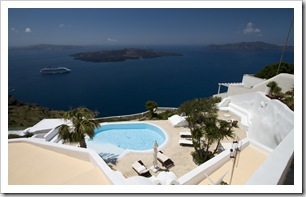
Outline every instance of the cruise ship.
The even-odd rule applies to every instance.
[[[43,74],[54,74],[65,73],[69,73],[71,70],[65,67],[46,67],[48,68],[44,68],[39,71]]]

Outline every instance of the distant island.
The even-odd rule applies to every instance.
[[[209,49],[215,49],[234,50],[283,50],[283,46],[272,44],[258,41],[256,42],[242,42],[238,43],[220,44],[211,44],[206,47]],[[292,50],[295,48],[292,46],[286,46],[286,50]]]
[[[74,45],[61,45],[45,44],[38,44],[36,45],[23,46],[15,47],[9,47],[9,50],[50,50],[67,49],[74,49],[83,48],[82,46]]]
[[[150,50],[145,49],[129,48],[124,48],[126,49],[116,50],[105,50],[93,52],[89,52],[79,53],[71,55],[74,59],[79,60],[93,62],[121,62],[130,59],[152,58],[153,58],[169,56],[182,56],[182,54],[165,52],[158,52]]]

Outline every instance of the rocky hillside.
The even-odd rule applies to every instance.
[[[41,120],[45,118],[59,118],[63,117],[64,111],[60,111],[52,110],[48,108],[40,106],[36,104],[30,104],[21,102],[17,100],[14,96],[10,95],[9,94],[8,101],[8,124],[9,128],[11,128],[22,127],[20,128],[30,127],[34,125]]]

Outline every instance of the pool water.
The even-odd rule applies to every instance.
[[[113,123],[111,124],[107,124],[103,125],[95,130],[95,135],[93,139],[86,139],[86,144],[87,142],[88,147],[93,149],[100,154],[102,152],[111,152],[113,148],[113,152],[120,153],[120,150],[130,150],[141,151],[153,149],[153,144],[156,140],[159,146],[164,143],[166,139],[166,135],[162,130],[155,126],[151,124],[145,123]]]

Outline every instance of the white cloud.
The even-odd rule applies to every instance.
[[[13,26],[10,30],[13,32],[18,33],[18,30],[15,28]]]
[[[31,33],[32,31],[28,26],[25,30],[26,33]]]
[[[109,38],[106,40],[112,42],[117,42],[118,40],[117,39]]]
[[[251,22],[249,22],[246,26],[246,28],[242,30],[244,34],[259,33],[262,31],[258,28],[255,28],[254,24]]]
[[[68,24],[66,24],[62,23],[58,25],[58,28],[64,29],[68,29],[72,27],[72,25]]]

